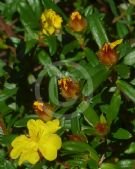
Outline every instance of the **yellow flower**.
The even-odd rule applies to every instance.
[[[46,35],[51,35],[55,33],[57,31],[61,29],[61,24],[63,21],[61,17],[57,14],[56,13],[56,12],[51,9],[47,9],[49,10],[46,10],[42,13],[41,18],[42,33]]]
[[[78,97],[80,91],[80,87],[78,82],[76,82],[70,78],[69,77],[65,77],[63,78],[59,80],[58,79],[58,84],[60,88],[61,94],[65,99],[73,99]]]
[[[105,43],[101,49],[99,50],[98,55],[99,58],[102,63],[106,65],[111,66],[117,63],[118,59],[118,57],[117,53],[115,49],[115,47],[122,43],[123,39],[119,39],[121,40],[117,40],[111,43]]]
[[[40,159],[40,155],[42,155],[46,160],[51,161],[55,160],[57,157],[57,151],[61,148],[62,142],[60,137],[56,134],[55,134],[58,129],[60,129],[59,122],[58,118],[52,121],[48,121],[47,124],[40,120],[34,120],[32,119],[28,121],[27,126],[29,132],[28,136],[22,135],[19,136],[14,139],[11,144],[13,148],[11,151],[10,155],[12,159],[16,159],[19,158],[19,164],[20,166],[23,162],[27,161],[32,164],[33,164],[37,163]]]
[[[37,101],[36,100],[33,104],[33,107],[36,113],[40,118],[41,119],[45,121],[48,121],[52,119],[53,109],[53,108],[50,104]]]
[[[69,22],[69,26],[72,30],[76,32],[80,32],[84,30],[86,27],[87,26],[86,19],[83,17],[81,15],[78,11],[75,11],[71,13]]]

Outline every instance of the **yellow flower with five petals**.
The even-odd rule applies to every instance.
[[[59,136],[56,134],[55,134],[60,128],[58,119],[52,120],[54,121],[49,121],[46,123],[45,123],[41,120],[34,120],[32,119],[28,121],[27,126],[29,132],[28,136],[24,135],[21,135],[17,137],[13,140],[11,144],[13,148],[11,151],[10,155],[12,159],[16,159],[19,158],[19,164],[20,166],[23,162],[27,161],[32,164],[33,164],[37,163],[40,159],[40,155],[42,155],[46,160],[51,161],[55,160],[57,157],[57,151],[61,148],[62,142],[60,136]]]

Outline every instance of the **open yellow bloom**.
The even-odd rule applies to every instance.
[[[123,39],[119,39],[121,40],[117,40],[111,43],[105,43],[101,49],[99,50],[98,55],[99,58],[102,63],[106,65],[111,66],[117,63],[118,59],[118,57],[117,53],[115,49],[115,47],[122,43]]]
[[[11,144],[13,148],[11,151],[10,155],[12,159],[16,159],[19,158],[19,164],[20,166],[23,162],[27,161],[32,164],[33,164],[37,163],[40,159],[40,155],[42,155],[46,160],[51,161],[55,160],[57,157],[57,151],[61,148],[62,142],[60,137],[56,134],[55,134],[58,129],[60,129],[59,122],[58,118],[52,121],[48,121],[47,124],[40,120],[34,120],[32,119],[28,121],[27,126],[27,127],[29,131],[29,136],[21,135],[15,138]]]
[[[61,29],[61,24],[63,20],[62,19],[57,13],[56,15],[56,12],[51,9],[47,9],[49,10],[46,10],[42,13],[41,18],[42,33],[46,35],[51,35],[55,33],[57,31]]]

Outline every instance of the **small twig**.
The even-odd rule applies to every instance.
[[[99,164],[100,167],[101,165],[105,159],[105,154],[103,154],[98,164]]]

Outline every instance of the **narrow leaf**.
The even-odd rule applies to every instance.
[[[135,50],[133,50],[133,51],[126,55],[124,59],[124,63],[127,65],[134,65],[135,63]]]
[[[122,80],[118,80],[117,82],[117,86],[119,90],[123,93],[130,99],[134,102],[135,102],[135,87],[134,89],[131,85],[126,82]]]
[[[108,40],[108,39],[104,28],[100,19],[98,15],[94,14],[90,15],[87,16],[87,17],[91,32],[96,42],[99,47],[100,49],[104,43],[109,41]]]
[[[91,106],[90,104],[89,107],[85,110],[84,115],[85,119],[90,125],[94,126],[99,122],[99,118],[96,113],[95,111]]]
[[[112,121],[115,120],[119,112],[121,101],[121,97],[118,91],[116,91],[113,96],[111,100],[110,107],[109,105],[108,111],[106,115],[107,120],[109,123],[110,125]]]

